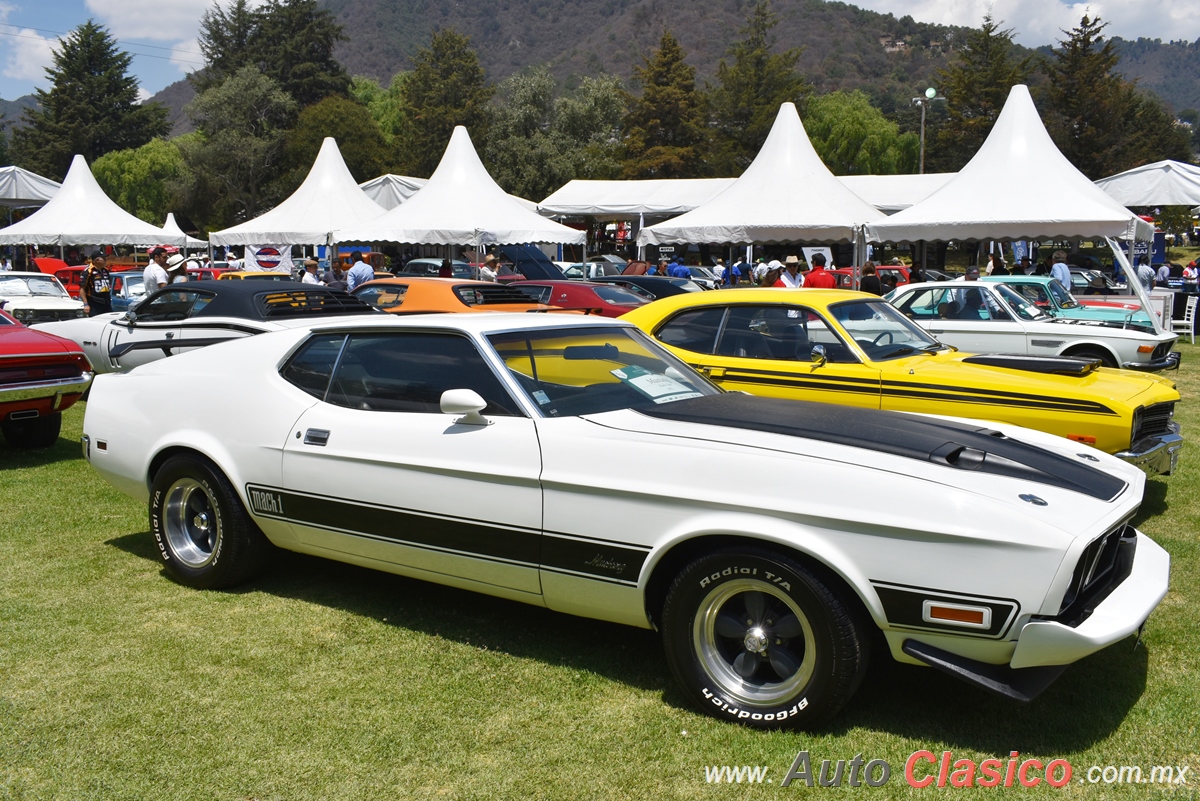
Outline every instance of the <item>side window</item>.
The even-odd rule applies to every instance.
[[[346,339],[344,334],[314,336],[289,360],[280,373],[284,379],[317,398],[324,399],[336,364]]]
[[[529,285],[517,285],[514,287],[530,298],[532,301],[544,304],[548,304],[551,296],[551,287],[547,286]]]
[[[956,289],[958,303],[957,318],[972,321],[977,320],[994,321],[1011,319],[1008,314],[1000,305],[989,292],[981,288]]]
[[[725,307],[716,307],[688,311],[675,316],[656,333],[656,338],[667,345],[702,354],[713,354],[718,332],[726,311]]]
[[[326,399],[330,403],[351,408],[376,411],[439,413],[441,396],[447,389],[475,389],[487,402],[484,414],[507,416],[519,414],[518,408],[469,338],[453,334],[418,333],[352,334],[344,349]]]
[[[927,320],[950,319],[956,307],[951,297],[952,291],[943,289],[926,289],[905,294],[897,304],[898,308],[911,319],[919,321]]]
[[[778,306],[756,307],[732,307],[718,346],[718,354],[731,357],[810,361],[813,345],[823,345],[828,361],[836,363],[852,363],[858,360],[821,316],[810,309],[792,306]]]
[[[201,294],[188,290],[175,290],[162,293],[148,303],[143,304],[137,309],[138,322],[157,322],[181,320],[192,315],[194,307],[199,303],[201,309],[211,298],[206,294]]]

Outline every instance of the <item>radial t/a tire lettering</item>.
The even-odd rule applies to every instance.
[[[233,487],[216,466],[202,457],[176,456],[166,461],[155,476],[151,487],[150,524],[160,557],[168,574],[182,584],[201,589],[229,587],[245,581],[258,571],[269,548],[269,543],[250,517]]]
[[[845,588],[798,560],[764,548],[747,547],[720,551],[697,559],[683,569],[668,592],[662,615],[665,652],[672,672],[694,702],[709,715],[759,728],[809,728],[830,719],[850,698],[861,681],[869,654],[869,641],[857,607]]]

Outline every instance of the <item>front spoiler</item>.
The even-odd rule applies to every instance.
[[[1116,453],[1115,456],[1139,468],[1149,476],[1168,475],[1174,472],[1184,441],[1181,435],[1181,429],[1178,423],[1170,423],[1168,432],[1143,438],[1132,445],[1130,449]]]
[[[1165,370],[1178,370],[1181,362],[1181,353],[1177,351],[1173,351],[1163,358],[1147,362],[1123,362],[1122,367],[1127,369],[1150,372]]]

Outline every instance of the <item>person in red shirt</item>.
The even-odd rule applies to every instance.
[[[813,255],[811,259],[812,269],[805,277],[804,288],[822,288],[827,289],[836,288],[836,278],[830,273],[825,270],[825,258],[823,254],[818,253]]]

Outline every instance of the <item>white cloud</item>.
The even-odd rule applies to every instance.
[[[199,30],[199,22],[203,13],[213,6],[212,0],[86,0],[87,10],[119,39],[132,38],[171,41],[184,40],[195,36]],[[251,0],[250,7],[262,5],[265,0]]]
[[[9,17],[14,11],[18,10],[16,6],[6,2],[0,2],[0,23],[7,23]]]
[[[7,45],[7,58],[2,72],[5,77],[23,80],[29,80],[39,84],[45,80],[45,69],[53,64],[52,49],[59,45],[59,40],[44,37],[30,29],[20,29],[13,34],[5,37]]]
[[[204,59],[201,53],[198,41],[194,38],[174,44],[171,54],[171,60],[183,73],[189,73],[200,69],[203,65]]]
[[[856,5],[896,16],[910,15],[918,21],[978,28],[987,10],[1007,29],[1012,29],[1016,42],[1031,47],[1054,44],[1065,36],[1061,33],[1077,26],[1084,13],[1110,23],[1104,35],[1133,39],[1140,37],[1192,41],[1200,37],[1200,3],[1171,0],[1100,0],[1088,3],[1068,3],[1061,0],[857,0]]]

